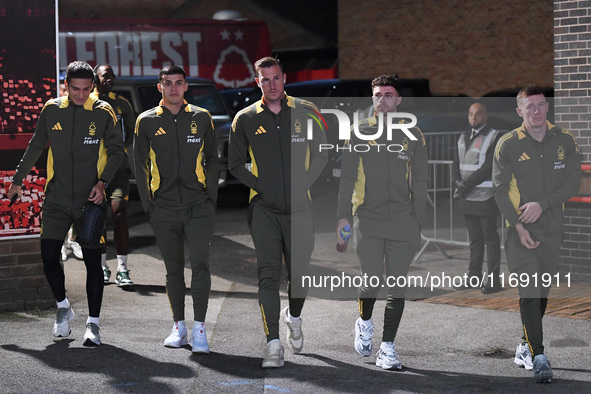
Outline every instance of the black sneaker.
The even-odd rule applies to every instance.
[[[503,288],[497,283],[496,285],[490,286],[488,283],[480,289],[483,294],[491,294],[499,292],[503,290]]]

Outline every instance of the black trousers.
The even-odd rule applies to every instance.
[[[499,280],[501,254],[500,245],[500,238],[497,229],[497,215],[482,216],[465,214],[465,220],[470,242],[470,253],[469,276],[481,276],[485,250],[486,248],[487,256],[488,275],[492,273],[495,281]]]

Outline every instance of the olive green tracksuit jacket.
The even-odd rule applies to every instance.
[[[400,130],[393,130],[392,140],[388,142],[385,130],[378,139],[369,141],[361,140],[352,132],[352,138],[344,144],[337,212],[337,219],[347,218],[351,224],[353,215],[372,220],[388,220],[395,221],[403,213],[409,213],[420,222],[424,220],[426,205],[428,178],[428,155],[424,137],[417,127],[410,128],[411,133],[418,139],[413,141]],[[370,135],[376,134],[378,128],[376,116],[360,121],[359,128],[360,132]],[[389,145],[391,151],[386,150]]]
[[[65,96],[49,100],[43,108],[33,136],[13,178],[13,184],[20,185],[49,142],[46,193],[45,202],[69,209],[74,208],[82,208],[87,201],[92,188],[101,178],[108,183],[113,179],[124,156],[123,142],[115,113],[108,103],[91,97],[81,106],[74,105]]]
[[[320,175],[327,161],[327,153],[319,151],[319,145],[327,142],[325,132],[315,132],[311,141],[306,138],[307,119],[311,119],[309,114],[319,111],[313,103],[286,95],[282,109],[278,116],[266,108],[261,100],[244,109],[237,114],[233,121],[229,150],[229,170],[237,179],[251,189],[251,199],[258,194],[260,198],[259,203],[269,210],[279,213],[287,213],[310,208],[309,189]],[[247,154],[251,160],[251,171],[245,168]]]
[[[138,117],[135,128],[134,153],[137,186],[144,210],[149,216],[151,204],[171,209],[182,209],[197,203],[209,201],[215,206],[217,201],[218,167],[217,143],[211,116],[207,110],[185,102],[184,106],[175,117],[163,104],[144,112]]]
[[[581,165],[578,146],[572,133],[547,122],[548,131],[543,141],[539,143],[526,133],[524,125],[504,135],[497,144],[493,161],[493,183],[495,199],[510,228],[519,222],[518,217],[521,213],[517,209],[525,203],[535,201],[539,203],[543,211],[539,219],[534,223],[523,225],[533,236],[541,236],[563,234],[563,204],[578,192],[581,175]]]

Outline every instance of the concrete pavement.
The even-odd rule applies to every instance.
[[[520,334],[519,314],[509,308],[486,309],[479,304],[488,299],[515,301],[509,296],[511,289],[486,298],[474,290],[471,303],[465,301],[470,292],[453,292],[450,288],[416,289],[410,295],[396,340],[397,350],[404,366],[403,371],[384,371],[374,366],[375,355],[363,359],[353,349],[353,323],[357,316],[354,289],[340,290],[329,296],[325,289],[314,289],[304,308],[304,354],[294,355],[286,349],[286,366],[272,371],[260,368],[264,346],[261,318],[257,302],[254,252],[248,235],[239,229],[233,234],[216,235],[212,243],[212,262],[213,284],[206,324],[211,353],[207,355],[193,355],[188,346],[180,349],[163,348],[162,341],[170,332],[171,316],[165,291],[164,266],[148,234],[135,234],[136,244],[146,245],[129,255],[130,275],[136,284],[130,292],[111,284],[105,287],[101,324],[102,347],[84,348],[82,342],[87,309],[84,285],[85,271],[83,263],[71,257],[65,262],[68,295],[76,312],[70,338],[54,342],[51,333],[55,310],[0,314],[0,393],[57,392],[111,393],[126,392],[158,393],[219,392],[282,392],[305,393],[330,392],[466,392],[489,391],[518,392],[589,392],[591,385],[590,349],[591,320],[549,315],[544,320],[547,354],[553,365],[555,377],[552,385],[533,384],[532,372],[514,366],[512,359]],[[334,250],[333,233],[317,232],[317,244],[313,259],[316,273],[357,275],[354,253],[337,254]],[[425,276],[443,272],[461,276],[467,267],[467,249],[458,248],[446,251],[453,257],[449,260],[437,252],[427,251],[410,273]],[[379,346],[384,303],[378,300],[375,310],[374,346]],[[590,300],[587,283],[585,292],[577,291],[576,298]],[[191,299],[187,292],[186,317],[191,318]],[[463,302],[451,302],[452,295]]]

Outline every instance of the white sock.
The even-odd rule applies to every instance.
[[[66,297],[63,301],[59,302],[57,302],[57,307],[60,308],[69,308],[70,306],[70,304],[68,298]]]
[[[117,255],[118,269],[119,272],[124,272],[128,270],[127,267],[127,255]]]
[[[371,317],[370,319],[366,320],[361,319],[361,325],[362,323],[365,327],[369,327],[373,326],[373,323]]]
[[[289,309],[287,309],[287,314],[290,321],[293,322],[299,321],[302,318],[300,317],[296,317],[292,316],[289,312]]]
[[[269,340],[268,344],[272,342],[276,341],[280,343],[280,339],[275,339],[270,341]]]
[[[104,254],[101,254],[101,264],[103,269],[108,268],[107,260],[107,256],[105,252]]]
[[[90,315],[87,319],[87,320],[86,324],[91,323],[93,323],[97,325],[97,326],[100,325],[99,322],[99,317],[90,317]]]

